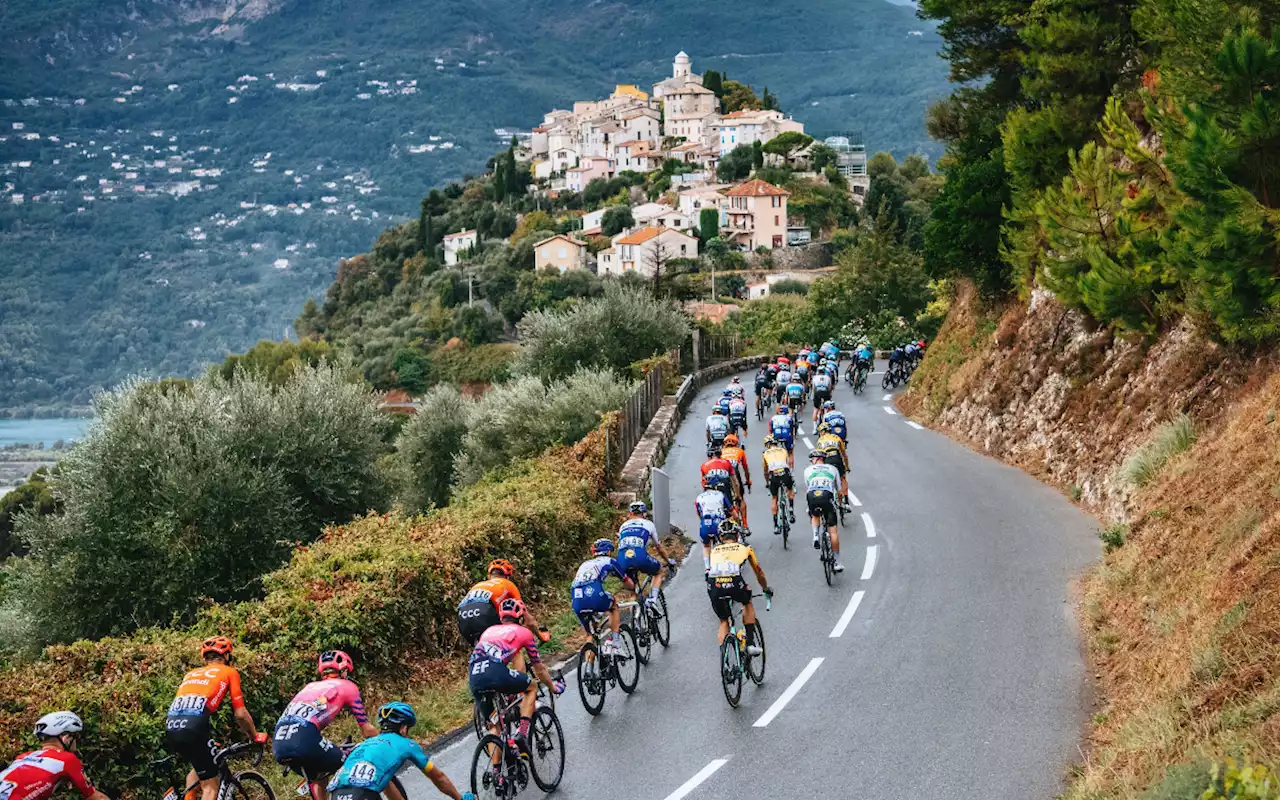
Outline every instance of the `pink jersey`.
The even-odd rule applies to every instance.
[[[522,647],[527,653],[531,663],[536,664],[540,662],[539,654],[534,636],[528,628],[515,624],[501,624],[488,627],[481,636],[474,651],[475,655],[485,656],[507,664]]]
[[[295,695],[282,716],[282,721],[287,717],[300,721],[309,722],[322,729],[336,719],[343,710],[348,708],[359,724],[366,724],[368,719],[357,684],[349,680],[338,678],[331,678],[311,682]]]

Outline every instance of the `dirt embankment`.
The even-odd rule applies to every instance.
[[[1114,548],[1085,579],[1081,621],[1100,682],[1101,698],[1088,752],[1067,798],[1135,797],[1192,798],[1202,777],[1200,764],[1227,756],[1280,764],[1280,422],[1280,363],[1274,355],[1246,355],[1213,343],[1186,319],[1152,340],[1117,337],[1038,291],[1029,301],[988,307],[965,286],[901,405],[905,411],[977,449],[1014,464],[1055,485],[1113,525],[1108,536]],[[1185,420],[1189,417],[1196,441],[1149,463],[1139,481],[1129,458]]]

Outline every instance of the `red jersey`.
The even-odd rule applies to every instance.
[[[82,762],[75,754],[64,750],[46,748],[21,755],[8,767],[0,772],[0,800],[45,800],[52,796],[59,783],[65,780],[71,782],[84,798],[94,795],[95,789],[84,772]]]
[[[731,479],[735,472],[734,464],[728,460],[722,457],[708,459],[702,466],[701,471],[705,485],[705,483],[709,477],[721,479],[726,481]]]

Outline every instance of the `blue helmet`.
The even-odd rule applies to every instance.
[[[731,389],[726,388],[722,390],[722,397],[731,397],[733,393]]]
[[[643,501],[634,501],[629,506],[629,512],[633,514],[638,514],[642,515],[647,514],[649,509]]]
[[[379,707],[378,716],[382,730],[396,729],[403,725],[411,727],[416,724],[416,714],[412,706],[402,701],[395,701]]]
[[[593,552],[598,555],[606,555],[612,553],[614,549],[614,544],[610,539],[604,538],[600,538],[595,541],[593,545]]]

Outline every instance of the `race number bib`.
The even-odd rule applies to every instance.
[[[621,548],[639,549],[644,550],[646,543],[643,538],[634,536],[623,537],[620,543]],[[633,555],[633,553],[628,553],[628,556]]]
[[[0,800],[9,800],[9,799],[17,785],[13,782],[9,781],[0,781]]]
[[[199,695],[183,695],[175,698],[170,705],[168,712],[168,716],[198,716],[204,714],[206,709],[206,697]]]
[[[352,766],[348,776],[348,782],[354,786],[372,786],[376,781],[378,776],[377,767],[373,764],[369,762],[358,762]]]
[[[319,713],[319,709],[310,703],[302,702],[296,702],[289,705],[286,709],[283,716],[304,721],[310,721],[316,717]]]

